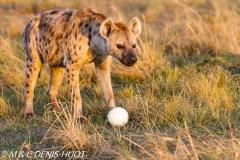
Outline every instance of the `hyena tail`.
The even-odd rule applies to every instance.
[[[33,61],[32,63],[33,59],[36,59],[36,56],[41,62],[42,64],[43,62],[43,57],[38,53],[36,41],[35,42],[36,38],[34,34],[33,34],[31,29],[33,24],[31,20],[30,22],[26,27],[24,30],[22,40],[23,40],[24,48],[24,53],[25,51],[27,65],[34,63]],[[38,79],[39,78],[41,73],[41,68],[38,75]]]
[[[32,60],[32,59],[29,48],[30,36],[30,27],[31,21],[26,27],[23,33],[23,37],[22,38],[24,46],[24,51],[27,57],[27,59],[28,57],[31,62]]]
[[[41,74],[41,68],[38,75],[38,78],[40,78]]]

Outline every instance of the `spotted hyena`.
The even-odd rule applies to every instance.
[[[92,62],[95,64],[97,78],[100,84],[101,89],[104,95],[105,101],[109,109],[115,107],[114,97],[111,84],[110,73],[110,68],[111,58],[113,57],[117,58],[120,62],[127,66],[131,66],[135,64],[137,60],[135,50],[137,43],[137,38],[141,31],[141,26],[139,21],[137,18],[133,18],[128,25],[121,23],[116,23],[111,19],[93,9],[87,8],[81,10],[65,9],[56,9],[43,11],[30,21],[30,22],[26,27],[23,34],[24,49],[26,56],[26,73],[25,104],[24,117],[27,118],[34,115],[33,106],[34,89],[39,73],[44,62],[49,65],[51,73],[50,84],[47,93],[50,98],[52,105],[55,110],[61,110],[57,100],[58,90],[66,71],[67,80],[71,97],[71,101],[74,107],[74,118],[82,118],[82,101],[79,89],[79,70],[84,64]]]

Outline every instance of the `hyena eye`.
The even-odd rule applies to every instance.
[[[123,49],[125,47],[123,45],[119,44],[117,44],[117,48],[119,49]]]
[[[136,44],[133,44],[132,48],[136,48]]]

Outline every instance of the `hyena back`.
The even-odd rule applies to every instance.
[[[115,57],[126,66],[132,66],[137,60],[135,52],[137,41],[137,37],[141,31],[141,26],[139,20],[134,17],[127,27],[124,23],[114,23],[113,20],[100,13],[93,9],[86,8],[81,10],[63,9],[56,9],[44,11],[31,20],[24,30],[23,37],[24,49],[26,56],[26,77],[25,100],[25,104],[24,117],[27,118],[34,115],[33,106],[34,88],[43,63],[47,63],[49,65],[51,72],[50,84],[47,92],[53,107],[56,110],[61,110],[57,100],[58,89],[62,82],[66,70],[67,81],[71,97],[71,102],[74,107],[74,118],[82,118],[82,101],[79,90],[79,71],[82,66],[87,63],[94,62],[98,81],[104,95],[105,101],[109,109],[115,107],[115,103],[111,84],[110,73],[110,69],[111,57]]]

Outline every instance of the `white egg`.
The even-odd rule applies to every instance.
[[[118,107],[114,107],[116,108],[111,109],[107,116],[109,122],[112,126],[121,127],[119,126],[124,126],[128,121],[129,115],[128,117],[128,113],[124,108]]]

